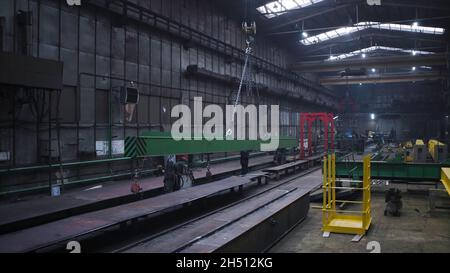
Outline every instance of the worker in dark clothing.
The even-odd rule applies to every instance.
[[[280,148],[275,151],[274,160],[275,164],[277,165],[281,165],[286,163],[286,154],[287,152],[285,148]]]
[[[248,173],[249,154],[249,151],[242,151],[240,152],[240,156],[241,170],[241,174],[243,175],[247,173]]]
[[[165,192],[171,192],[175,191],[179,189],[179,178],[176,172],[176,169],[174,157],[169,157],[166,163],[164,175],[164,186]]]
[[[164,175],[164,187],[166,192],[171,192],[179,190],[183,188],[192,186],[195,182],[193,174],[187,163],[188,159],[187,154],[182,156],[169,156],[167,160]]]

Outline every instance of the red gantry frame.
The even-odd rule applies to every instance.
[[[312,122],[318,119],[321,120],[324,127],[324,152],[328,152],[328,147],[332,150],[334,149],[334,115],[330,113],[320,112],[318,113],[300,113],[300,155],[300,159],[305,159],[304,139],[305,141],[305,122],[307,125],[307,131],[308,135],[307,140],[308,156],[312,156],[312,140],[311,142],[312,136]],[[328,145],[328,139],[330,136],[330,148]]]

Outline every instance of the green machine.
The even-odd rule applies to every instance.
[[[139,136],[131,136],[125,138],[125,156],[132,158],[136,162],[150,156],[182,155],[203,154],[226,152],[257,151],[261,151],[261,144],[270,143],[269,141],[253,140],[240,140],[218,139],[209,140],[204,138],[187,140],[174,140],[169,132],[147,132]],[[194,180],[190,166],[182,162],[173,162],[170,156],[165,163],[164,186],[166,192],[171,192],[193,184]],[[280,137],[279,142],[278,149],[286,149],[293,148],[298,146],[298,140],[295,138]],[[139,172],[136,168],[135,175],[137,181],[139,176]],[[207,177],[209,170],[209,160],[207,167]],[[241,154],[241,165],[242,163],[242,156]],[[243,166],[243,170],[247,168]]]
[[[389,162],[383,161],[372,161],[370,166],[371,168],[371,178],[416,181],[440,181],[441,177],[441,168],[450,166],[450,162],[438,163],[415,163],[397,162],[393,161]],[[336,161],[336,177],[351,177],[357,179],[361,178],[363,175],[363,161]]]

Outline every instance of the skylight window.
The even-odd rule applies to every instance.
[[[392,51],[400,52],[409,54],[414,55],[418,54],[423,55],[435,54],[434,53],[434,52],[415,50],[390,47],[380,46],[373,46],[359,50],[353,51],[348,53],[335,56],[331,56],[327,59],[328,61],[339,60],[357,56],[361,56],[367,53],[379,50]]]
[[[328,31],[323,33],[300,40],[301,43],[305,45],[310,45],[315,44],[339,37],[352,33],[366,29],[371,28],[378,29],[399,31],[419,33],[441,35],[445,32],[445,28],[427,27],[415,25],[396,24],[375,22],[361,22],[349,27],[343,27],[333,30]]]
[[[436,34],[440,35],[444,33],[446,31],[442,28],[428,27],[412,25],[391,24],[380,24],[372,26],[372,28],[377,28],[389,30],[397,30],[411,32],[419,33],[432,34]]]
[[[321,2],[325,0],[280,0],[271,2],[257,8],[258,13],[259,12],[269,19],[284,14],[288,11],[302,8]]]

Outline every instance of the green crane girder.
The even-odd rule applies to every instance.
[[[269,141],[253,140],[207,140],[203,138],[201,139],[185,140],[175,141],[168,132],[147,132],[139,136],[134,136],[126,137],[125,142],[125,157],[132,157],[159,156],[174,154],[195,154],[225,152],[237,152],[245,150],[260,151],[260,145]],[[279,142],[279,148],[291,148],[298,147],[298,141],[296,138],[284,137],[280,137]]]
[[[441,168],[450,166],[450,163],[413,163],[397,162],[371,161],[371,178],[388,179],[418,181],[440,181],[441,177]],[[359,179],[363,177],[363,161],[336,161],[336,177],[349,177]]]

